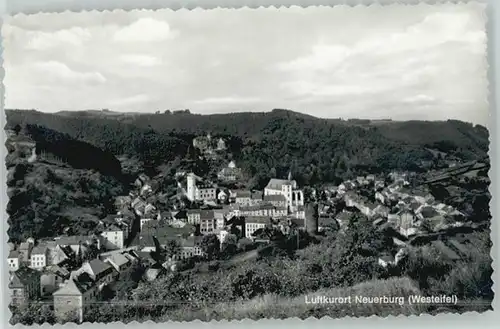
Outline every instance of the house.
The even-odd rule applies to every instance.
[[[286,216],[288,212],[286,208],[282,207],[280,208],[276,207],[271,204],[260,204],[260,205],[241,207],[239,209],[239,216],[261,216],[274,217],[272,218]]]
[[[68,246],[63,246],[58,244],[53,248],[51,248],[49,253],[50,255],[49,260],[47,263],[51,265],[57,265],[66,262],[70,260],[76,260],[76,255],[74,251]]]
[[[284,195],[279,194],[271,195],[264,195],[263,200],[265,203],[269,203],[276,207],[286,207],[287,205],[287,201]]]
[[[200,233],[204,235],[209,234],[214,232],[216,228],[216,221],[214,213],[214,211],[210,210],[202,210],[200,213]]]
[[[218,236],[221,246],[222,249],[222,243],[224,243],[226,239],[229,234],[229,231],[225,230],[226,229],[223,229],[219,230],[219,232]]]
[[[126,231],[116,225],[113,224],[104,229],[101,234],[102,238],[102,246],[108,250],[123,249],[125,241],[127,237]],[[143,225],[143,219],[141,219],[141,230]]]
[[[65,236],[59,237],[54,239],[55,243],[61,246],[66,246],[70,247],[77,257],[81,258],[85,258],[88,254],[92,248],[101,249],[100,239],[96,236],[91,236]]]
[[[206,219],[211,217],[212,219],[214,216],[214,214],[212,210],[191,209],[187,211],[187,222],[192,225],[194,225],[201,224],[201,220],[202,218]]]
[[[215,229],[218,230],[219,230],[225,227],[226,221],[226,216],[227,216],[229,212],[228,209],[214,209],[213,212],[214,217],[215,221]]]
[[[112,282],[119,273],[115,271],[113,267],[108,263],[104,262],[99,259],[92,259],[91,261],[85,262],[79,270],[80,272],[84,272],[88,274],[92,279],[94,281],[98,284],[98,289],[100,290],[106,285]]]
[[[305,219],[305,207],[303,206],[299,206],[293,214],[294,217],[302,219]],[[280,214],[285,215],[286,215],[286,208],[280,208],[284,211]]]
[[[200,181],[203,179],[193,173],[189,173],[186,178],[187,182],[186,194],[187,198],[191,201],[212,201],[217,199],[217,195],[216,193],[217,189],[211,184],[206,183],[202,183],[198,184],[198,181]]]
[[[127,258],[124,254],[118,253],[114,253],[107,258],[103,261],[111,265],[120,275],[124,273],[130,269],[132,264],[132,263],[129,258]]]
[[[226,182],[233,182],[237,181],[242,178],[242,170],[235,165],[234,161],[231,161],[228,165],[227,167],[223,168],[218,172],[217,176],[219,180]]]
[[[30,241],[25,241],[27,242],[22,242],[19,247],[18,250],[20,254],[20,261],[23,263],[30,263],[31,257],[31,253],[34,243]]]
[[[56,265],[51,265],[41,271],[40,280],[40,292],[42,296],[51,295],[55,291],[62,287],[64,284],[64,282],[70,278],[70,272],[63,267]]]
[[[389,254],[383,254],[385,255],[381,255],[378,259],[378,264],[383,267],[386,268],[391,265],[393,265],[395,264],[395,260],[393,256]]]
[[[403,235],[407,237],[416,233],[415,222],[416,217],[412,211],[405,209],[398,213],[399,218],[396,222],[395,224],[398,231]]]
[[[179,257],[182,259],[184,259],[196,256],[200,257],[204,257],[205,254],[200,244],[202,239],[202,237],[196,236],[190,236],[188,237],[180,240],[181,250]]]
[[[21,260],[21,254],[18,252],[20,251],[12,250],[9,253],[7,261],[8,261],[8,265],[9,271],[13,272],[18,270],[20,266]]]
[[[72,273],[72,277],[68,280],[66,284],[53,293],[54,315],[59,321],[80,323],[84,321],[84,316],[89,307],[100,297],[100,292],[96,281],[92,279],[88,273],[83,272],[81,273]]]
[[[219,139],[217,142],[217,150],[221,151],[226,149],[226,145],[224,139],[220,138]]]
[[[253,233],[258,230],[264,228],[271,223],[269,217],[267,216],[247,216],[249,217],[245,217],[245,237],[248,238],[252,239],[253,237]]]
[[[27,267],[21,267],[16,271],[11,273],[9,279],[9,283],[8,287],[10,292],[11,302],[14,305],[20,305],[28,303],[29,301],[37,299],[40,295],[40,273],[37,271]]]
[[[48,265],[49,252],[48,248],[45,244],[41,243],[33,248],[31,254],[30,267],[33,269],[40,270],[44,268],[44,267]]]
[[[225,190],[220,190],[218,194],[217,195],[217,200],[221,203],[226,203],[229,199],[229,192]]]
[[[251,198],[252,192],[248,190],[237,190],[239,191],[235,191],[235,203],[242,206],[249,206],[251,203]]]
[[[298,188],[296,181],[291,179],[291,174],[290,174],[287,180],[273,178],[269,181],[264,190],[264,195],[283,195],[286,200],[286,205],[292,212],[296,210],[300,206],[304,206],[304,194],[302,190]]]

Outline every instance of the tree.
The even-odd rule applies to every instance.
[[[168,257],[172,257],[179,254],[181,250],[181,247],[177,240],[170,240],[166,243],[165,248],[165,252],[167,256]]]
[[[238,239],[236,235],[234,234],[229,234],[221,245],[221,256],[225,258],[228,258],[232,256],[237,253],[238,248],[237,243],[238,245]]]
[[[220,250],[220,242],[218,238],[215,234],[204,235],[200,243],[201,247],[203,251],[206,255],[209,260],[215,259],[219,254]]]
[[[20,125],[18,124],[16,124],[13,129],[16,135],[20,135],[18,134],[20,133],[22,129]]]

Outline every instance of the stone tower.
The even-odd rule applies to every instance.
[[[189,173],[187,176],[187,197],[190,201],[194,201],[195,200],[196,192],[196,179],[194,174],[193,173]]]

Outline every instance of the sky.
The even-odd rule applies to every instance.
[[[19,14],[5,19],[2,30],[5,74],[5,107],[46,111],[101,109],[148,112],[187,109],[200,114],[251,111],[268,111],[274,108],[284,108],[326,118],[354,118],[408,120],[437,120],[456,119],[486,125],[489,119],[486,48],[485,5],[476,3],[468,4],[313,7],[242,9],[128,11],[43,13],[32,15]]]

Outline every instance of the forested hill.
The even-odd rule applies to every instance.
[[[488,132],[486,128],[455,120],[441,121],[414,121],[368,120],[353,119],[349,120],[331,119],[324,119],[292,111],[280,109],[275,109],[269,112],[249,112],[205,115],[193,114],[183,111],[152,114],[128,113],[105,111],[59,112],[58,115],[70,117],[111,119],[143,128],[152,128],[157,131],[166,132],[174,132],[190,134],[198,134],[202,132],[210,132],[214,134],[224,134],[240,136],[252,136],[259,135],[271,125],[277,122],[301,124],[306,127],[312,125],[325,123],[334,126],[369,128],[374,128],[385,137],[399,141],[418,144],[431,144],[442,140],[455,141],[459,143],[468,143],[467,139],[471,138],[472,142],[479,139],[480,143],[487,145],[488,141]]]
[[[412,169],[423,160],[428,160],[433,156],[427,149],[435,149],[465,160],[487,157],[489,134],[484,127],[453,120],[436,122],[420,121],[395,122],[389,121],[348,120],[322,119],[286,110],[275,110],[263,113],[239,113],[204,115],[191,114],[186,112],[153,114],[120,113],[104,111],[96,111],[50,114],[34,111],[11,110],[7,112],[8,125],[34,123],[69,134],[73,137],[93,144],[116,155],[124,154],[137,155],[152,164],[170,160],[176,156],[185,157],[193,136],[209,133],[215,136],[234,136],[230,147],[234,157],[243,168],[254,176],[268,176],[275,171],[278,176],[282,176],[290,169],[302,175],[304,184],[324,180],[329,181],[346,173],[394,168]]]
[[[75,139],[87,142],[115,155],[130,155],[137,156],[146,163],[153,166],[166,160],[171,160],[178,156],[183,156],[187,153],[190,142],[190,137],[183,137],[178,134],[174,135],[157,131],[153,131],[151,127],[144,128],[131,124],[124,123],[119,120],[103,117],[82,117],[77,113],[73,116],[67,116],[45,113],[32,110],[6,110],[7,127],[11,128],[18,124],[22,126],[29,124],[41,126],[66,134]]]
[[[25,133],[29,135],[36,144],[36,150],[38,154],[43,153],[49,154],[77,169],[93,169],[98,171],[105,175],[115,176],[116,178],[121,179],[121,164],[114,155],[109,152],[104,151],[88,143],[74,139],[67,135],[42,126],[29,124],[25,126]]]

